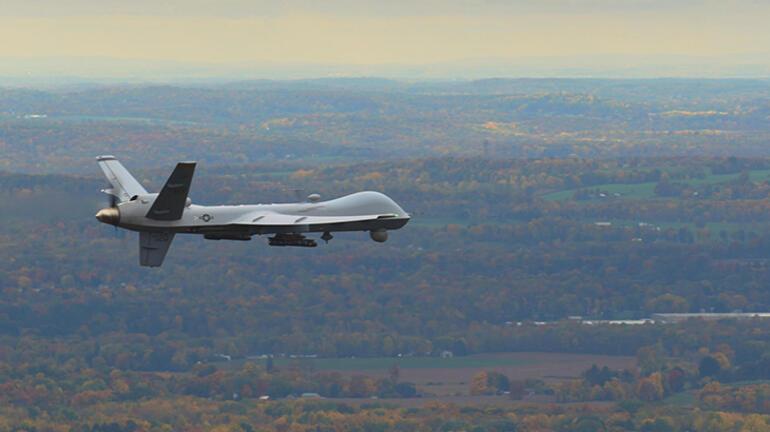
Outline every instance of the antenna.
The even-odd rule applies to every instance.
[[[292,188],[291,190],[294,194],[295,195],[295,199],[299,202],[305,201],[304,190],[305,189],[299,188]]]

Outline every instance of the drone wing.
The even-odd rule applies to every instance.
[[[283,228],[312,226],[315,227],[332,227],[337,224],[360,222],[394,217],[397,215],[380,215],[376,214],[370,215],[344,216],[314,216],[292,215],[261,211],[248,214],[233,223],[235,225],[239,225],[257,227],[279,227]]]

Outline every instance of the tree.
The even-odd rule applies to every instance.
[[[354,375],[350,381],[348,390],[351,397],[366,397],[372,395],[375,391],[374,384],[372,379],[364,375]]]
[[[655,419],[650,419],[643,421],[640,428],[640,432],[674,432],[675,430],[674,425],[670,419],[666,418],[659,418]]]
[[[717,375],[721,371],[721,367],[720,363],[716,358],[711,355],[708,355],[703,357],[699,363],[699,369],[698,367],[700,377],[712,377]]]
[[[470,387],[470,395],[482,395],[489,394],[490,390],[488,386],[488,379],[487,372],[481,371],[474,375],[471,382]]]
[[[620,381],[616,379],[612,379],[604,384],[603,390],[606,398],[610,400],[617,401],[621,401],[625,399],[627,395],[624,387]]]
[[[491,372],[487,372],[487,387],[494,392],[504,392],[509,390],[510,386],[510,382],[507,376],[501,373],[493,371],[489,371]]]
[[[468,355],[468,351],[467,346],[465,340],[461,338],[462,339],[457,339],[453,342],[452,347],[452,351],[454,355],[459,356],[464,356]]]
[[[408,398],[414,397],[418,394],[415,385],[412,383],[406,382],[401,382],[395,385],[395,390],[399,397]]]
[[[400,369],[398,363],[394,363],[389,367],[388,372],[389,378],[393,384],[394,384],[398,383],[400,376]]]
[[[666,374],[666,386],[669,391],[674,392],[678,392],[683,390],[685,382],[686,376],[685,372],[679,367],[675,367]]]
[[[616,377],[618,375],[613,372],[606,366],[600,369],[595,363],[590,369],[586,370],[583,374],[584,379],[593,386],[603,386],[607,382]]]
[[[662,348],[659,343],[655,345],[647,346],[640,348],[637,352],[637,361],[643,375],[648,375],[661,369],[664,363]]]
[[[661,374],[656,372],[647,377],[641,378],[637,386],[637,394],[640,399],[644,401],[656,401],[662,399],[664,394],[664,387],[663,389]]]
[[[729,370],[731,367],[730,361],[727,355],[721,352],[715,352],[710,355],[718,362],[720,370]]]
[[[647,302],[646,309],[651,313],[677,313],[688,312],[689,308],[689,305],[686,299],[680,296],[669,293],[659,296]]]
[[[520,400],[524,397],[526,390],[526,382],[522,380],[511,380],[509,384],[510,398],[514,400]]]
[[[574,419],[568,430],[575,432],[599,432],[607,430],[605,425],[601,418],[593,415],[588,415],[584,416],[581,416]]]

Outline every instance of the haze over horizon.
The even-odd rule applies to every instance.
[[[69,2],[8,0],[0,17],[0,39],[13,42],[0,45],[0,76],[34,80],[67,77],[138,80],[288,78],[343,76],[380,76],[394,78],[437,79],[538,76],[595,77],[770,77],[770,28],[766,25],[770,4],[753,0],[689,0],[673,2],[658,0],[594,0],[451,1],[387,2],[334,0],[321,5],[301,0],[282,2],[227,0],[218,2],[173,0],[157,4],[148,0],[130,2],[73,0]]]

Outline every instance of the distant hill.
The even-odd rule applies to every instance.
[[[263,161],[352,162],[446,155],[503,158],[574,157],[644,157],[696,155],[768,156],[770,151],[766,144],[770,136],[770,80],[711,80],[495,79],[475,81],[399,81],[377,78],[330,78],[292,81],[245,81],[211,85],[83,85],[53,89],[0,88],[0,170],[23,172],[87,172],[96,154],[114,153],[145,166],[167,165],[181,159],[198,159],[213,164],[245,164]]]

